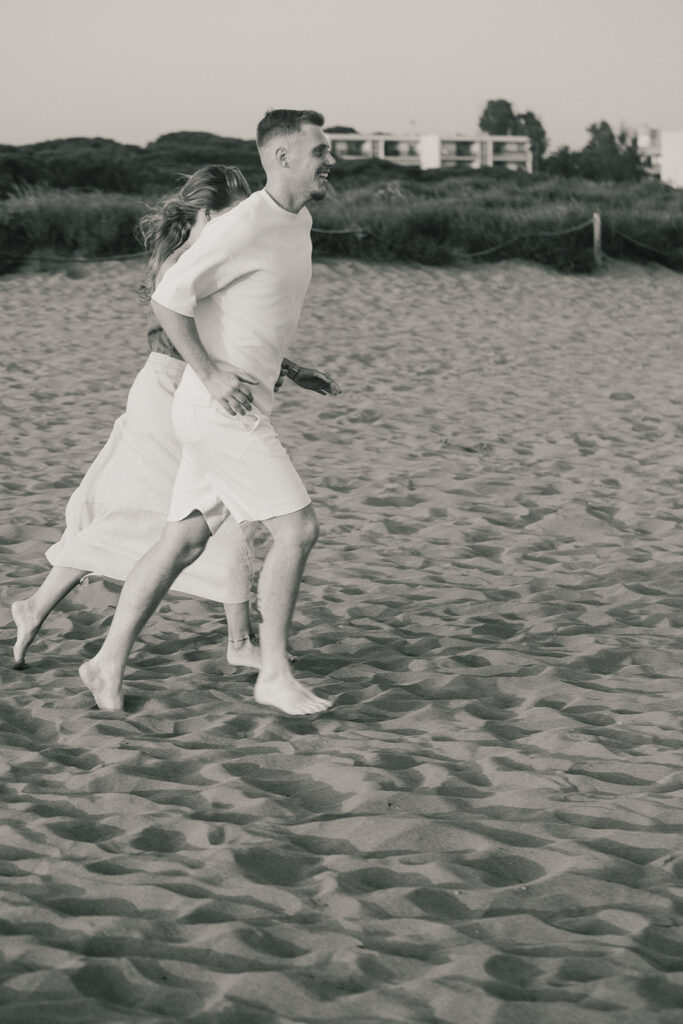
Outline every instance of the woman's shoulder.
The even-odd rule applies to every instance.
[[[160,266],[155,279],[155,287],[159,284],[167,271],[176,263],[182,251],[182,247],[179,249],[174,251],[167,256]]]

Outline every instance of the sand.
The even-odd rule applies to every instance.
[[[611,264],[600,277],[566,277],[522,262],[442,270],[331,261],[317,263],[293,358],[325,368],[345,387],[341,399],[323,399],[287,386],[279,401],[279,428],[316,503],[322,529],[299,600],[293,642],[300,676],[337,701],[334,712],[313,720],[285,719],[253,703],[253,675],[225,664],[225,628],[219,607],[176,595],[163,603],[135,650],[127,677],[125,713],[102,714],[78,682],[77,665],[97,649],[110,620],[119,588],[101,580],[78,589],[48,621],[22,673],[10,670],[12,635],[7,606],[43,579],[44,549],[60,535],[66,499],[106,437],[145,354],[145,309],[134,295],[140,264],[92,264],[78,275],[30,272],[0,279],[7,363],[1,382],[7,449],[3,527],[0,870],[1,1019],[7,1024],[192,1021],[243,1024],[636,1024],[683,1021],[681,662],[683,615],[683,433],[681,347],[683,277],[661,268]]]

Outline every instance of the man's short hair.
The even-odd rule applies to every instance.
[[[324,123],[324,116],[317,111],[311,110],[276,109],[268,111],[258,125],[256,136],[257,147],[262,148],[273,136],[299,133],[303,124],[312,124],[321,127]]]

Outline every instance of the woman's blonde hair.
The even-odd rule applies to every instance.
[[[249,196],[250,188],[241,171],[237,167],[222,165],[208,165],[187,176],[179,189],[166,195],[139,220],[137,234],[150,255],[145,279],[138,291],[142,298],[149,299],[154,289],[156,278],[163,263],[171,253],[184,244],[188,237],[200,210],[213,211],[224,209],[239,199]]]

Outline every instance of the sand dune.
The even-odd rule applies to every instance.
[[[61,532],[66,499],[106,437],[145,354],[145,309],[134,296],[140,265],[93,264],[80,276],[28,273],[0,279],[7,363],[0,385],[8,450],[2,532],[4,656],[0,717],[3,807],[0,816],[0,1018],[9,1024],[191,1021],[214,1024],[635,1024],[683,1021],[681,662],[683,614],[683,426],[680,361],[683,278],[664,269],[612,264],[602,277],[567,277],[516,262],[452,271],[331,261],[318,263],[293,357],[326,368],[345,388],[340,400],[322,399],[287,387],[279,400],[279,429],[317,504],[322,530],[301,594],[294,638],[300,675],[337,700],[334,712],[315,720],[287,720],[254,705],[251,674],[225,664],[225,627],[218,607],[176,595],[165,601],[136,648],[127,678],[125,714],[99,714],[77,679],[77,665],[97,648],[111,617],[119,587],[104,580],[83,586],[49,619],[22,672],[12,672],[8,603],[38,583],[46,570],[43,551]]]

